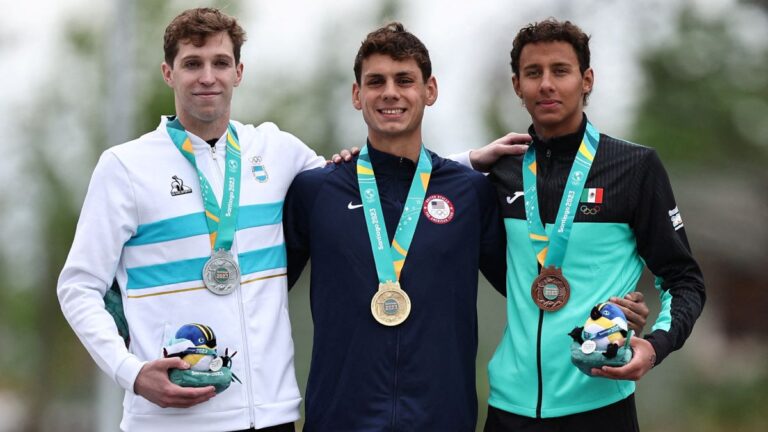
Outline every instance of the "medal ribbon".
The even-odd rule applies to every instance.
[[[357,175],[362,204],[379,281],[381,283],[398,281],[417,225],[431,174],[432,168],[430,157],[422,144],[416,171],[396,231],[391,247],[387,248],[388,236],[375,177],[366,144],[359,153],[357,164]]]
[[[177,117],[172,121],[168,121],[166,125],[167,130],[173,142],[180,152],[193,166],[197,171],[204,204],[207,225],[212,249],[217,250],[221,249],[230,250],[233,243],[239,206],[240,181],[241,177],[241,157],[239,141],[234,126],[230,123],[227,130],[227,138],[225,168],[224,190],[222,196],[222,203],[220,207],[210,184],[197,166],[194,151],[189,136],[179,121]]]
[[[576,212],[574,206],[577,206],[585,185],[599,142],[599,131],[587,121],[585,132],[570,171],[560,204],[551,237],[547,235],[541,219],[538,204],[537,184],[536,180],[537,168],[535,146],[531,145],[526,152],[523,159],[523,178],[526,216],[528,223],[529,237],[534,248],[539,263],[544,268],[551,266],[561,268],[563,263],[567,246]]]

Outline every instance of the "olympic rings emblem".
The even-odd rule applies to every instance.
[[[594,215],[598,214],[601,210],[601,206],[597,205],[593,207],[589,207],[586,205],[581,205],[579,209],[584,215]]]

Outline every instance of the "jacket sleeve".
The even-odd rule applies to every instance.
[[[702,273],[692,254],[686,235],[682,219],[674,197],[668,176],[656,152],[651,150],[638,167],[639,191],[632,227],[635,234],[638,250],[650,270],[656,277],[656,286],[660,294],[662,307],[659,316],[650,333],[646,337],[652,344],[656,352],[656,364],[660,363],[669,353],[682,347],[692,330],[694,324],[701,312],[705,301],[705,293]]]
[[[478,194],[478,202],[481,219],[481,238],[479,262],[481,271],[485,277],[498,292],[506,297],[506,235],[499,209],[494,186],[484,175],[472,175]]]
[[[296,177],[288,191],[284,205],[283,214],[283,225],[287,255],[288,288],[291,289],[301,274],[310,256],[310,211],[314,201],[312,197],[316,196],[314,188],[318,183],[311,180],[316,172],[312,171],[300,174]]]
[[[72,246],[58,281],[57,293],[63,314],[80,340],[101,369],[126,390],[133,391],[134,381],[144,363],[128,351],[112,317],[105,308],[103,297],[112,284],[125,242],[134,234],[138,225],[138,217],[131,185],[124,167],[112,152],[106,151],[101,157],[94,171],[80,216]]]

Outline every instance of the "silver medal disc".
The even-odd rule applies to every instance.
[[[203,269],[203,281],[207,289],[213,293],[219,295],[226,295],[231,293],[239,286],[240,278],[240,272],[237,264],[229,251],[222,249],[218,249],[206,263]]]

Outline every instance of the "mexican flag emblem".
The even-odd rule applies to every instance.
[[[593,203],[598,204],[602,204],[603,200],[603,188],[588,188],[584,189],[581,197],[580,202]]]

